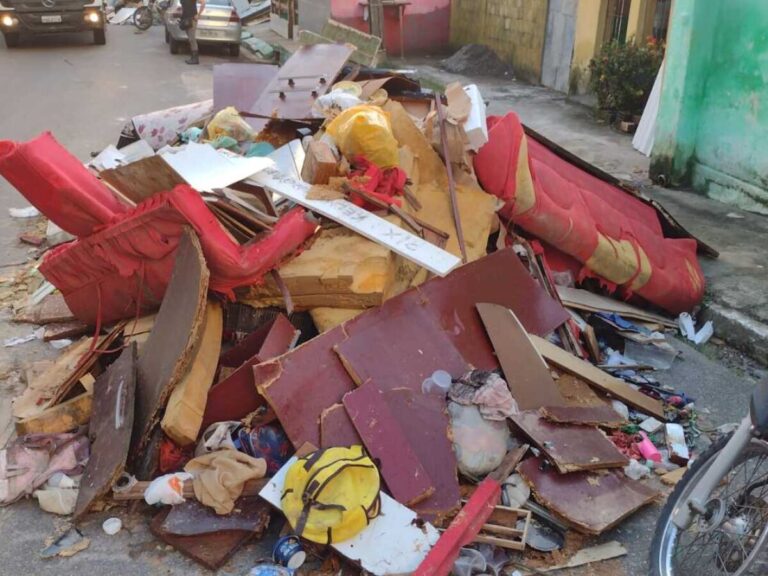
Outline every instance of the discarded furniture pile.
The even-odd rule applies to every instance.
[[[302,47],[281,67],[243,63],[214,66],[214,100],[135,117],[112,145],[83,166],[48,133],[26,143],[0,141],[0,171],[59,231],[42,242],[41,258],[21,274],[34,278],[28,305],[16,309],[17,320],[42,325],[45,341],[71,340],[56,361],[33,374],[13,405],[16,434],[2,451],[0,498],[5,505],[33,494],[44,509],[80,520],[90,513],[141,500],[158,507],[150,523],[153,535],[211,569],[218,569],[247,541],[263,538],[269,522],[286,522],[273,558],[287,570],[388,574],[543,568],[614,558],[627,552],[616,542],[549,557],[578,534],[597,537],[660,496],[656,476],[684,469],[695,430],[695,406],[684,394],[658,385],[648,368],[665,369],[677,355],[663,333],[700,301],[704,287],[696,251],[709,251],[652,202],[523,127],[515,115],[488,119],[478,87],[453,85],[436,95],[405,74],[347,64],[353,49],[337,43]]]

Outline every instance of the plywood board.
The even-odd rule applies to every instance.
[[[269,84],[277,77],[279,68],[277,65],[248,63],[225,63],[213,65],[213,112],[218,112],[227,107],[231,106],[240,111],[250,111]],[[246,122],[259,131],[264,125],[265,121],[260,119],[246,118]]]
[[[593,427],[562,424],[554,424],[541,417],[537,411],[520,412],[511,418],[515,424],[548,458],[562,474],[586,470],[613,468],[621,468],[630,462],[601,431]]]
[[[320,422],[320,448],[324,449],[332,447],[346,447],[354,445],[362,445],[362,441],[346,411],[343,404],[336,404],[326,409],[321,413]]]
[[[128,454],[133,426],[136,382],[136,345],[132,344],[125,348],[117,360],[100,375],[94,384],[94,410],[89,429],[89,435],[91,442],[91,454],[83,474],[75,508],[75,518],[78,519],[89,510],[93,503],[106,495],[117,478],[124,470]]]
[[[250,178],[248,182],[266,188],[343,225],[361,235],[383,245],[394,252],[414,262],[435,274],[442,276],[447,274],[462,262],[459,258],[375,215],[345,200],[311,200],[307,198],[311,185],[286,175],[274,168],[267,168]]]
[[[609,405],[605,404],[601,406],[549,406],[541,409],[541,414],[546,420],[560,424],[570,424],[605,427],[606,428],[618,428],[627,424],[627,420],[617,412]]]
[[[282,357],[254,367],[254,379],[257,390],[268,402],[276,414],[295,449],[307,442],[315,446],[320,446],[320,416],[324,410],[342,401],[343,396],[354,389],[354,385],[332,348],[347,338],[342,327],[338,327],[309,341]]]
[[[168,191],[180,184],[185,184],[184,179],[160,156],[154,155],[116,168],[101,171],[98,176],[130,200],[137,204],[159,192]]]
[[[440,535],[431,524],[420,522],[414,512],[382,492],[380,514],[369,523],[367,527],[351,539],[331,545],[336,551],[376,576],[409,574],[415,571],[438,540]],[[260,493],[261,497],[277,508],[281,509],[281,498],[287,470],[298,460],[294,456],[278,472]]]
[[[634,389],[624,382],[610,375],[589,363],[582,360],[544,339],[531,335],[532,342],[541,355],[550,363],[566,371],[578,376],[594,387],[622,401],[646,414],[651,415],[661,420],[667,421],[662,403]]]
[[[423,467],[380,390],[372,383],[368,383],[343,396],[343,403],[348,414],[369,453],[375,460],[380,473],[393,497],[406,506],[412,506],[432,495],[435,490],[433,482]]]
[[[359,385],[371,380],[382,390],[405,387],[420,391],[423,381],[438,369],[444,370],[456,378],[469,370],[469,365],[427,309],[407,299],[403,299],[404,306],[383,307],[369,311],[365,316],[351,321],[345,327],[349,338],[337,345],[335,349],[353,380]]]
[[[146,446],[172,391],[187,373],[199,343],[204,324],[209,274],[199,242],[194,233],[187,229],[182,237],[176,254],[173,272],[150,336],[138,359],[138,378],[135,422],[132,449],[136,457]]]
[[[511,392],[521,410],[530,410],[546,406],[564,406],[565,401],[553,379],[546,364],[531,342],[526,332],[513,312],[502,306],[486,303],[478,303],[476,306],[492,344]]]
[[[199,434],[207,401],[208,393],[213,381],[217,367],[221,348],[223,325],[223,314],[221,305],[217,302],[209,301],[206,308],[204,328],[200,343],[186,375],[172,391],[167,403],[161,425],[164,432],[175,442],[182,447],[194,444]]]
[[[295,119],[293,120],[312,119],[311,111],[316,98],[330,90],[336,78],[356,48],[347,44],[320,44],[311,46],[303,46],[296,50],[280,69],[277,77],[273,78],[254,105],[248,110],[242,110],[267,118]]]
[[[557,286],[557,292],[564,305],[569,307],[592,312],[615,312],[624,317],[653,322],[657,322],[671,328],[677,328],[677,322],[667,317],[647,311],[627,303],[600,295],[594,293],[587,290],[567,287]]]
[[[415,505],[413,509],[422,518],[431,522],[440,523],[460,507],[460,493],[456,457],[454,452],[449,419],[444,398],[437,395],[425,395],[420,390],[416,391],[404,387],[385,391],[384,395],[391,412],[398,421],[402,430],[424,469],[434,483],[435,491],[431,496]]]
[[[538,458],[529,458],[518,467],[518,471],[530,486],[537,501],[577,530],[586,534],[599,535],[615,526],[638,509],[650,503],[658,496],[658,492],[640,482],[629,479],[620,471],[609,471],[601,474],[585,472],[577,472],[569,474],[559,474],[553,469],[541,471],[542,460]]]

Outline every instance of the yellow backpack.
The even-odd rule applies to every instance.
[[[370,520],[376,517],[380,510],[380,478],[377,468],[364,451],[361,445],[347,448],[336,447],[317,451],[306,457],[298,460],[287,472],[281,499],[282,509],[296,534],[310,541],[323,544],[342,542],[355,536],[367,526]]]

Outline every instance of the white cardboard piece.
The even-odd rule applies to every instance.
[[[191,186],[200,192],[209,192],[215,189],[224,188],[234,183],[244,180],[263,169],[272,165],[271,160],[264,158],[247,158],[218,151],[208,144],[200,144],[191,142],[184,146],[161,153],[163,159]]]
[[[418,515],[382,492],[380,515],[371,521],[365,529],[354,537],[346,541],[331,545],[334,549],[352,561],[360,564],[362,568],[378,576],[385,576],[414,573],[439,538],[439,533],[431,524],[425,523],[420,528],[415,521]],[[275,507],[281,510],[281,498],[286,474],[288,470],[298,459],[294,456],[283,466],[260,492],[260,496]]]
[[[469,97],[471,101],[471,108],[470,113],[463,126],[469,142],[470,149],[476,152],[479,151],[482,146],[488,142],[489,137],[487,125],[486,106],[479,89],[475,84],[471,84],[464,87],[464,91]]]
[[[416,263],[437,275],[444,276],[461,263],[460,258],[410,233],[364,209],[342,199],[332,200],[312,200],[307,198],[311,185],[281,172],[273,167],[269,167],[248,179],[249,183],[266,188],[341,224],[359,234],[390,249],[394,252]]]

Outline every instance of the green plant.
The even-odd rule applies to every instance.
[[[597,97],[598,109],[623,114],[641,114],[643,110],[663,58],[664,48],[654,41],[650,40],[642,45],[633,41],[624,43],[613,41],[604,45],[598,57],[591,60],[589,67],[591,72],[590,85]]]

